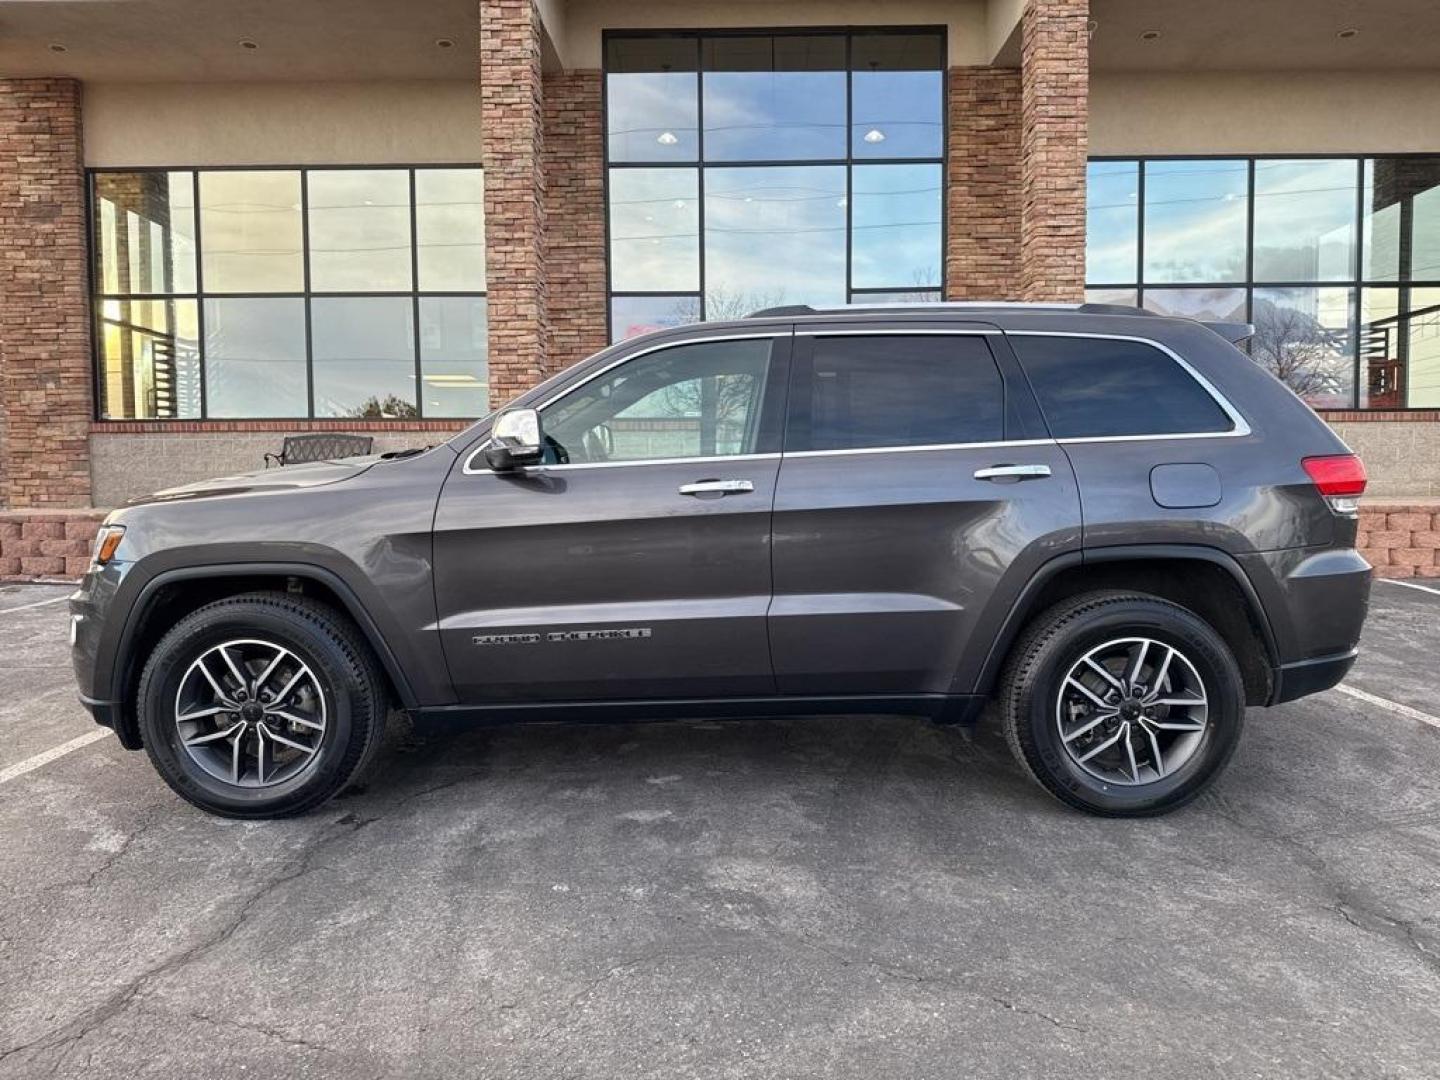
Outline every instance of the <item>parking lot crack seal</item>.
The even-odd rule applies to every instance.
[[[276,890],[313,871],[315,856],[336,839],[352,835],[375,820],[347,814],[319,833],[287,870],[267,881],[245,898],[231,918],[215,932],[201,941],[142,971],[98,1005],[55,1029],[27,1042],[0,1051],[0,1064],[23,1052],[38,1053],[55,1049],[63,1049],[51,1069],[52,1076],[59,1072],[70,1051],[86,1037],[128,1009],[154,982],[181,969],[233,937],[249,919],[252,909]]]

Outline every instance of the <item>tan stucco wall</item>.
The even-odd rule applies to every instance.
[[[902,3],[873,0],[790,0],[784,4],[768,0],[707,0],[695,3],[659,2],[655,0],[572,0],[566,10],[564,59],[569,68],[592,69],[601,67],[601,32],[605,29],[643,29],[746,28],[793,26],[820,27],[878,25],[946,25],[951,65],[971,65],[988,63],[987,12],[985,0],[906,0]]]
[[[1160,73],[1092,73],[1090,88],[1090,153],[1099,155],[1141,153],[1306,153],[1440,151],[1440,72],[1327,71],[1260,73],[1234,72]]]
[[[88,166],[299,164],[471,163],[480,161],[480,115],[478,82],[433,79],[429,81],[350,83],[97,83],[85,85],[84,148]]]

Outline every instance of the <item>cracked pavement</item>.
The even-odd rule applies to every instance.
[[[1197,804],[1160,820],[1093,820],[1060,807],[1020,774],[988,719],[975,732],[886,717],[640,725],[503,727],[426,741],[397,731],[367,786],[300,820],[250,824],[210,818],[177,799],[138,755],[105,738],[0,786],[0,1079],[46,1077],[726,1077],[1435,1077],[1440,1059],[1440,730],[1335,692],[1270,710],[1255,710],[1230,772]],[[62,603],[0,615],[0,769],[93,729],[72,695]],[[1440,713],[1440,597],[1379,583],[1354,686],[1433,714]],[[65,594],[61,586],[0,586],[0,610]]]

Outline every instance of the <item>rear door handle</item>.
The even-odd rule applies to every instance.
[[[700,495],[715,494],[722,495],[754,492],[753,481],[736,479],[716,479],[695,482],[682,485],[678,489],[680,494],[693,496]]]
[[[1051,468],[1046,464],[1025,464],[1023,465],[1000,465],[978,469],[973,474],[975,479],[988,481],[1019,480],[1046,478],[1051,476]]]

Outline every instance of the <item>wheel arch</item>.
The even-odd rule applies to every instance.
[[[1151,545],[1146,544],[1089,549],[1057,557],[1043,565],[1018,594],[991,645],[976,682],[976,694],[992,694],[1008,656],[1026,625],[1038,614],[1066,597],[1093,590],[1116,588],[1151,593],[1191,609],[1215,628],[1227,642],[1242,671],[1247,705],[1266,705],[1272,698],[1280,659],[1275,634],[1261,598],[1240,563],[1225,551],[1200,545]]]
[[[117,644],[112,673],[111,698],[118,703],[115,729],[124,747],[137,750],[143,744],[133,706],[135,690],[147,651],[177,619],[216,600],[246,592],[264,590],[301,593],[327,602],[349,617],[362,634],[384,672],[394,695],[406,710],[419,705],[413,686],[375,621],[351,587],[335,572],[309,563],[218,563],[163,571],[145,583],[131,607]]]

